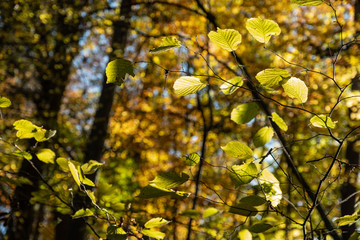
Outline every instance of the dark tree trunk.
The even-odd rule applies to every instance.
[[[58,129],[57,119],[65,89],[68,83],[72,59],[68,59],[69,54],[67,52],[69,45],[65,45],[61,38],[56,41],[52,57],[48,56],[34,60],[41,89],[38,93],[33,96],[39,121],[45,129]],[[29,179],[32,184],[24,184],[17,186],[11,200],[11,212],[8,224],[7,235],[9,240],[37,239],[39,234],[38,227],[43,218],[42,206],[35,211],[34,206],[30,202],[33,193],[39,190],[40,182],[40,177],[28,161],[24,159],[21,165],[18,175]],[[75,23],[65,23],[66,13],[56,12],[53,17],[56,23],[56,31],[64,37],[76,34],[81,34],[80,26],[81,22]],[[41,36],[42,44],[46,45],[48,40],[46,35],[49,33],[43,31],[42,25],[36,25],[37,31]],[[32,161],[40,172],[45,167],[43,163],[38,160],[34,155]],[[70,43],[71,44],[78,45],[77,40]],[[81,4],[73,7],[82,8]],[[66,3],[59,1],[59,5]],[[33,141],[30,146],[34,145]],[[41,4],[37,7],[41,8]],[[61,70],[58,66],[62,66]]]
[[[344,175],[348,177],[345,182],[341,185],[340,189],[342,202],[341,205],[341,216],[348,215],[352,215],[355,211],[355,206],[357,194],[356,195],[357,190],[356,186],[358,178],[358,173],[359,172],[355,171],[360,162],[360,153],[355,150],[358,139],[348,142],[346,150],[346,158],[348,161],[348,165],[345,166],[345,170]],[[356,228],[355,224],[351,225],[341,226],[342,232],[342,236],[344,240],[348,239],[355,230]],[[354,7],[354,21],[360,23],[360,0],[356,0]],[[353,79],[352,84],[352,90],[360,90],[360,82],[359,75]],[[360,29],[356,29],[356,34],[360,34]],[[353,110],[349,109],[349,115],[350,117]]]
[[[355,141],[349,142],[346,149],[346,157],[348,161],[348,165],[346,165],[344,175],[348,176],[346,180],[340,188],[342,201],[341,206],[341,216],[348,215],[352,215],[355,211],[355,206],[357,194],[356,195],[357,190],[356,185],[358,177],[357,176],[357,171],[354,171],[359,164],[360,160],[360,153],[356,151],[355,147],[356,143],[356,139]],[[351,225],[341,226],[342,232],[342,236],[344,240],[348,239],[355,230],[357,225],[353,224]]]
[[[91,160],[101,161],[103,153],[105,139],[106,139],[110,114],[112,108],[115,90],[115,84],[106,84],[106,77],[104,76],[102,85],[102,89],[95,115],[93,125],[86,145],[84,162],[87,162]],[[131,5],[131,0],[124,0],[121,2],[120,15],[121,20],[113,22],[114,31],[112,39],[112,48],[123,55],[127,40],[130,27]],[[81,240],[86,238],[86,230],[85,222],[81,219],[72,219],[66,216],[64,216],[61,223],[56,226],[56,240],[61,240],[74,239]],[[74,201],[79,202],[85,202],[86,200],[77,193],[74,197]],[[123,57],[110,54],[110,61],[117,57]],[[91,180],[95,180],[95,173],[89,177]],[[84,207],[84,204],[78,207],[79,208]]]
[[[20,176],[28,178],[33,184],[23,184],[17,187],[11,200],[11,213],[8,226],[7,233],[9,240],[26,239],[35,239],[33,234],[37,231],[34,228],[33,223],[35,215],[35,211],[34,206],[30,203],[31,193],[37,190],[40,181],[35,170],[33,168],[28,161],[24,160],[22,164],[21,168],[18,174]],[[39,161],[34,161],[34,163],[40,170],[41,168]]]

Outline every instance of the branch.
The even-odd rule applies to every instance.
[[[181,4],[176,3],[172,2],[163,1],[157,0],[153,1],[146,1],[142,2],[140,1],[132,3],[132,5],[138,5],[142,4],[146,5],[159,4],[166,5],[182,9],[198,14],[198,15],[206,17],[205,15],[200,12],[196,10]]]
[[[298,170],[287,146],[286,141],[279,128],[271,118],[271,114],[270,110],[268,106],[262,98],[262,97],[258,92],[256,88],[253,83],[251,75],[248,72],[242,59],[233,51],[233,55],[236,61],[239,65],[241,69],[246,80],[246,85],[251,91],[253,97],[259,104],[265,113],[268,117],[271,125],[277,135],[284,152],[286,161],[288,165],[291,169],[297,179],[304,188],[308,195],[309,195],[313,202],[316,202],[316,198],[310,187]],[[339,235],[333,230],[335,229],[331,221],[330,221],[323,208],[321,204],[317,204],[316,207],[320,215],[331,235],[335,240],[340,240]],[[212,14],[206,10],[200,0],[195,0],[198,6],[206,15],[208,19],[215,29],[219,27],[213,14]]]

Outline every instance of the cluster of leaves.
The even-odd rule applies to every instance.
[[[215,74],[191,74],[192,71],[180,71],[184,74],[176,79],[173,85],[174,93],[182,98],[171,104],[197,105],[205,119],[201,101],[207,100],[210,106],[212,97],[237,100],[225,104],[215,101],[217,126],[223,125],[220,131],[225,130],[225,125],[237,124],[238,132],[233,126],[229,135],[209,134],[211,127],[205,125],[204,130],[210,137],[212,159],[223,165],[219,167],[201,157],[192,150],[197,148],[198,136],[192,136],[184,140],[193,145],[189,154],[179,158],[179,149],[166,149],[168,143],[160,143],[164,149],[158,150],[149,139],[152,132],[159,132],[157,142],[163,134],[169,143],[166,134],[148,120],[128,120],[134,113],[150,113],[156,108],[154,103],[136,100],[128,109],[123,106],[117,107],[114,120],[121,119],[123,125],[121,130],[113,123],[114,128],[111,134],[117,134],[124,138],[131,138],[131,134],[138,134],[132,146],[139,154],[127,154],[133,150],[115,137],[108,142],[113,144],[113,149],[105,154],[108,166],[116,164],[110,160],[119,156],[123,159],[154,159],[148,172],[135,179],[146,186],[135,193],[138,198],[129,200],[136,206],[131,214],[139,217],[142,226],[129,227],[118,224],[118,216],[124,216],[123,207],[115,208],[116,204],[122,205],[115,196],[113,187],[100,182],[98,186],[91,176],[104,164],[94,161],[82,164],[69,158],[59,157],[50,148],[47,141],[55,135],[57,131],[47,130],[24,119],[18,120],[13,124],[17,139],[29,139],[36,141],[34,151],[27,151],[12,143],[12,155],[31,161],[35,158],[51,166],[72,179],[75,185],[91,202],[91,206],[85,206],[81,209],[72,209],[72,205],[65,204],[72,201],[72,190],[66,189],[67,196],[65,200],[56,192],[64,189],[50,189],[51,195],[56,194],[69,211],[64,211],[75,219],[102,222],[107,226],[107,239],[125,239],[129,236],[140,238],[144,235],[157,239],[165,239],[165,231],[159,228],[171,222],[160,217],[164,207],[168,210],[163,216],[168,219],[172,218],[175,227],[179,216],[194,219],[202,218],[200,225],[215,239],[240,239],[265,238],[266,233],[270,235],[283,228],[284,222],[280,217],[285,215],[282,211],[284,206],[290,206],[283,200],[284,194],[299,193],[291,201],[299,216],[288,213],[287,218],[294,222],[294,231],[304,230],[319,199],[312,204],[308,202],[307,196],[303,197],[297,186],[282,168],[286,164],[277,162],[278,156],[274,157],[273,153],[282,149],[277,149],[278,141],[277,134],[287,132],[288,136],[296,139],[304,137],[311,138],[302,146],[294,145],[293,151],[302,157],[305,150],[310,153],[298,161],[300,172],[313,177],[313,172],[301,164],[318,156],[323,157],[308,145],[316,145],[329,152],[338,142],[342,145],[346,138],[340,139],[346,133],[338,128],[336,119],[340,122],[339,114],[332,114],[334,109],[342,100],[341,95],[347,88],[342,88],[335,105],[328,114],[316,107],[318,101],[311,85],[298,71],[275,64],[271,68],[263,67],[254,73],[255,79],[249,79],[245,73],[245,66],[237,62],[236,51],[244,51],[242,42],[247,36],[234,29],[219,29],[209,32],[205,41],[210,40],[210,49],[218,50],[219,57],[226,53],[235,56],[233,65],[240,69],[239,73],[234,70],[236,76],[222,77],[210,68],[213,60],[210,56],[205,65]],[[246,32],[267,50],[273,36],[281,35],[281,30],[276,21],[260,18],[249,18],[245,23]],[[135,67],[137,62],[119,58],[109,63],[106,69],[107,83],[123,86],[128,75],[136,77],[135,73],[147,78],[140,67]],[[173,36],[163,38],[158,46],[150,50],[149,63],[159,66],[160,59],[170,50],[178,48],[191,49],[189,41],[183,43]],[[192,196],[195,200],[199,197],[188,190],[193,182],[202,185],[210,194],[204,201],[204,210],[188,209],[187,204]],[[193,106],[187,108],[186,113],[181,110],[172,111],[175,106],[169,106],[166,92],[158,109],[170,108],[169,112],[178,114],[199,128],[199,115],[193,115]],[[232,234],[217,234],[220,216],[231,216],[231,221],[240,220],[243,226],[230,226],[237,230]],[[254,91],[278,106],[271,109],[270,113],[265,112],[259,100],[245,94]],[[124,160],[122,171],[117,165],[117,172],[102,177],[117,181],[117,177],[109,175],[127,174],[127,178],[133,181],[132,170],[134,166],[128,167]],[[337,219],[335,223],[342,227],[358,222],[359,214],[355,213]],[[327,133],[333,140],[325,142],[317,137],[309,136],[298,129],[308,127],[322,134]],[[144,83],[142,97],[162,98],[159,93],[160,86],[151,92]],[[204,172],[209,182],[194,179],[192,173],[197,168],[200,173],[201,167],[204,163],[207,168]],[[291,2],[305,6],[317,6],[323,4],[323,0],[294,0]],[[5,108],[11,105],[10,99],[0,96],[0,107]],[[154,162],[166,161],[169,156],[176,160],[159,167],[154,167]],[[100,191],[114,193],[105,195],[103,199],[95,197],[95,187]],[[174,204],[175,213],[171,213],[164,203],[169,203],[169,196]],[[326,172],[329,164],[321,162],[315,169]],[[309,115],[298,115],[289,109],[295,109],[307,112]],[[150,183],[146,177],[161,169]],[[235,194],[220,195],[228,189],[234,189]],[[191,131],[185,128],[176,131],[192,135]],[[318,191],[331,170],[320,180]],[[157,216],[148,221],[143,221],[146,215]],[[165,81],[171,70],[161,67],[165,72]],[[222,106],[228,105],[230,110],[219,111]],[[153,150],[139,151],[144,145]],[[177,61],[175,57],[166,64],[170,65]],[[297,223],[300,218],[306,218],[303,224]],[[304,108],[313,104],[314,111]],[[156,209],[156,203],[162,205],[162,209]],[[326,73],[312,71],[325,77]],[[269,157],[275,160],[270,165]],[[218,81],[215,85],[209,79]],[[223,159],[230,159],[225,165]],[[128,102],[127,96],[120,95]],[[34,200],[41,198],[39,193]],[[38,148],[43,142],[45,147]],[[249,85],[255,88],[249,91]],[[154,77],[153,85],[157,84]],[[225,224],[220,230],[226,229]],[[233,184],[228,188],[227,183]],[[155,198],[156,202],[149,202]],[[169,166],[175,169],[168,170]],[[212,204],[217,207],[208,207]],[[335,155],[334,162],[338,159]],[[244,133],[238,134],[245,129]],[[213,201],[218,198],[219,202]]]
[[[254,216],[260,211],[257,207],[269,201],[271,208],[275,208],[280,204],[282,197],[282,192],[279,181],[271,171],[262,168],[261,162],[255,158],[253,150],[247,145],[239,141],[232,141],[221,148],[231,157],[238,159],[242,163],[234,165],[227,171],[235,187],[250,183],[255,188],[259,187],[265,196],[265,200],[256,196],[247,196],[253,201],[240,200],[239,204],[230,206],[229,212],[245,216]],[[279,93],[275,88],[281,86],[288,97],[295,99],[294,104],[305,104],[308,100],[309,90],[304,81],[294,76],[285,69],[277,68],[268,68],[257,73],[255,77],[260,84],[257,88],[271,94]],[[189,176],[184,173],[180,176],[170,171],[159,175],[147,186],[141,192],[139,197],[146,198],[155,198],[165,196],[171,196],[172,198],[185,197],[190,195],[171,189],[182,184],[188,180]],[[272,36],[280,35],[281,30],[277,23],[271,20],[259,18],[251,18],[246,21],[246,28],[253,38],[264,45],[268,44]],[[235,29],[219,29],[212,31],[207,35],[213,43],[224,50],[233,53],[242,42],[242,35]],[[182,76],[175,81],[173,87],[175,93],[180,96],[185,96],[199,92],[210,84],[195,76]],[[231,120],[238,124],[249,124],[255,118],[259,117],[261,107],[255,102],[241,103],[233,109],[230,116]],[[274,135],[273,126],[262,126],[252,137],[253,145],[257,148],[261,148],[271,141]],[[241,89],[245,81],[250,81],[239,76],[226,80],[215,76],[224,83],[218,87],[224,95],[230,95]],[[332,129],[336,128],[336,122],[331,119],[330,115],[318,114],[313,115],[309,122],[314,128]],[[151,49],[150,53],[159,53],[182,46],[181,42],[173,37],[165,37],[158,48]],[[273,227],[269,221],[265,220],[252,226],[249,230],[254,233],[261,233]],[[126,74],[133,75],[134,65],[130,67],[113,69],[110,75],[123,78]],[[286,132],[288,128],[287,123],[275,112],[271,112],[271,119],[280,129]],[[189,166],[194,166],[200,161],[200,157],[195,153],[182,157]],[[293,1],[297,4],[307,6],[319,6],[324,1]],[[239,232],[240,239],[245,239],[249,232],[245,229]],[[116,61],[124,66],[129,64],[128,60],[118,58]],[[352,223],[359,218],[351,216]],[[254,179],[258,181],[258,186],[252,183]],[[257,204],[257,198],[261,203]]]

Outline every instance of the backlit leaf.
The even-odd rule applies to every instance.
[[[325,1],[321,0],[292,0],[292,2],[298,4],[298,5],[307,6],[316,6],[320,5]]]
[[[261,147],[265,145],[265,144],[271,140],[274,134],[274,132],[272,128],[270,127],[263,127],[257,132],[253,138],[254,145],[257,147]]]
[[[13,124],[15,130],[17,130],[16,136],[21,139],[26,139],[35,138],[35,140],[39,142],[46,141],[47,139],[45,136],[45,135],[47,131],[41,127],[39,127],[27,120],[22,119],[17,121]]]
[[[335,223],[340,226],[343,226],[355,223],[356,221],[360,219],[360,215],[356,213],[352,215],[346,215],[339,218],[335,220]]]
[[[233,78],[224,83],[220,86],[221,91],[226,95],[229,95],[233,93],[243,85],[243,81],[241,77],[236,77],[234,78]]]
[[[161,218],[154,218],[146,222],[144,226],[146,227],[144,228],[150,228],[157,227],[170,223],[170,221],[165,220],[167,219]]]
[[[289,130],[288,129],[288,127],[284,120],[276,113],[274,111],[272,114],[272,119],[276,124],[279,128],[285,131]]]
[[[40,149],[36,154],[37,158],[41,161],[45,163],[49,163],[53,164],[55,163],[54,159],[55,161],[55,154],[51,149],[43,148],[45,149]]]
[[[173,172],[169,172],[171,171],[167,172],[161,173],[159,175],[155,177],[155,179],[150,183],[154,184],[159,187],[169,189],[177,186],[182,184],[188,180],[190,176],[184,173],[183,172],[181,176],[179,176]]]
[[[180,77],[180,78],[176,80],[173,86],[174,89],[176,94],[182,96],[188,95],[189,94],[194,93],[202,89],[207,85],[203,83],[202,83],[199,78],[188,76],[183,76],[185,77]]]
[[[185,160],[187,166],[193,166],[197,164],[200,160],[200,156],[196,153],[192,153],[188,155],[182,157],[183,160]]]
[[[68,164],[68,160],[66,158],[60,157],[56,159],[56,162],[60,167],[63,171],[68,171],[70,170]]]
[[[118,85],[122,84],[125,78],[126,74],[128,74],[134,77],[135,76],[134,72],[134,68],[132,62],[120,58],[109,62],[106,68],[106,72],[107,82],[105,83],[113,83]]]
[[[247,164],[245,163],[241,165],[233,165],[230,172],[230,177],[237,188],[238,187],[242,185],[250,182],[257,176],[258,172],[258,170],[255,164],[253,163]]]
[[[85,175],[86,174],[91,174],[96,173],[94,172],[104,164],[94,160],[90,160],[89,162],[82,165],[81,167]]]
[[[12,155],[19,156],[17,157],[22,157],[28,160],[31,160],[32,159],[32,155],[29,153],[25,151],[15,150],[17,151],[12,152]]]
[[[260,109],[257,103],[253,102],[249,103],[247,103],[238,105],[237,107],[232,110],[231,115],[231,120],[238,124],[243,124],[248,122],[254,118],[258,113]]]
[[[258,18],[249,18],[246,23],[246,27],[250,34],[258,41],[262,43],[268,43],[272,35],[279,35],[281,32],[281,30],[277,23],[271,20],[264,19]]]
[[[212,42],[224,49],[230,52],[236,50],[242,39],[241,34],[237,31],[233,29],[223,29],[217,28],[217,31],[211,31],[208,35],[208,36]]]
[[[73,177],[73,178],[79,187],[81,184],[80,179],[78,171],[76,167],[72,161],[68,161],[68,166]]]
[[[330,117],[328,117],[325,115],[321,115],[317,116],[313,116],[310,120],[311,124],[315,127],[322,128],[327,128],[327,127],[332,129],[335,128],[336,124],[336,123],[332,121]]]
[[[125,240],[127,239],[127,235],[125,231],[120,227],[114,226],[109,226],[107,229],[107,239],[110,240]]]
[[[156,48],[150,50],[150,53],[158,53],[166,51],[174,48],[179,47],[181,46],[181,42],[174,37],[164,37],[160,46]]]
[[[96,203],[96,198],[94,192],[93,192],[89,190],[87,192],[88,197],[90,198],[93,203]]]
[[[11,106],[11,102],[8,98],[4,97],[0,97],[0,108],[6,108],[10,106]]]
[[[253,151],[246,145],[238,141],[232,141],[221,147],[223,151],[225,151],[226,154],[232,157],[233,157],[244,160],[251,158],[252,158],[253,154]]]
[[[87,176],[85,176],[83,171],[80,165],[77,166],[77,171],[79,175],[80,182],[86,185],[93,187],[95,187],[95,184],[89,179],[85,177]]]
[[[308,89],[304,82],[301,80],[297,78],[293,77],[291,77],[286,83],[282,85],[286,94],[291,98],[295,98],[301,102],[301,103],[305,103],[307,101],[308,95]]]
[[[34,134],[33,133],[37,131],[37,129],[35,125],[29,121],[27,120],[22,119],[17,121],[13,124],[15,130],[17,130],[17,132],[16,136],[21,139],[33,138],[34,136]]]
[[[76,214],[72,215],[73,220],[74,219],[82,217],[87,217],[92,216],[94,215],[92,211],[90,209],[86,208],[85,210],[83,209],[81,209],[74,213]]]
[[[259,181],[266,198],[266,200],[270,201],[271,205],[275,207],[279,204],[281,199],[282,199],[282,193],[279,182],[272,173],[265,169],[266,170],[263,170],[259,178]]]
[[[207,218],[212,216],[218,213],[219,211],[218,209],[211,207],[209,208],[207,208],[203,213],[203,218]]]
[[[258,73],[255,77],[261,84],[267,87],[271,87],[279,85],[282,82],[286,82],[292,76],[286,70],[277,68],[269,68],[271,69],[266,69]]]
[[[141,231],[141,233],[152,238],[159,239],[164,239],[165,237],[165,233],[158,231],[149,229],[145,229]]]
[[[252,236],[251,232],[247,229],[244,229],[240,230],[238,234],[239,240],[252,240]]]

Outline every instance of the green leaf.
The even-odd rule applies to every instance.
[[[226,95],[229,95],[233,93],[243,85],[243,81],[241,77],[236,77],[234,78],[233,78],[224,83],[220,86],[221,91]]]
[[[170,189],[162,188],[159,187],[154,184],[149,184],[149,185],[141,189],[141,191],[138,197],[146,199],[150,198],[154,198],[170,195],[175,192],[174,191]]]
[[[0,97],[0,108],[6,108],[10,106],[11,106],[11,102],[8,98],[4,97]]]
[[[250,205],[244,203],[240,203],[230,207],[229,212],[232,213],[244,216],[255,216],[258,212],[258,210],[254,207]]]
[[[350,225],[354,223],[358,220],[360,219],[360,215],[356,213],[352,215],[346,215],[339,218],[335,220],[335,223],[340,226]]]
[[[170,223],[170,221],[165,220],[167,219],[161,218],[154,218],[150,220],[145,223],[144,227],[146,228],[150,228],[157,227]]]
[[[238,141],[232,141],[223,146],[221,146],[222,150],[225,151],[226,154],[232,157],[233,157],[244,160],[251,158],[252,158],[253,154],[253,151],[246,145]]]
[[[207,208],[203,213],[203,218],[207,218],[217,214],[219,211],[218,209],[211,207],[209,208]]]
[[[328,117],[325,115],[321,115],[317,116],[313,116],[310,120],[311,124],[315,127],[322,128],[329,128],[334,129],[336,126],[336,122],[333,122],[330,117]]]
[[[264,19],[258,18],[249,18],[246,23],[246,27],[250,34],[258,41],[262,43],[268,43],[272,35],[279,35],[281,32],[281,30],[277,23],[271,20]]]
[[[126,74],[128,74],[134,77],[135,76],[134,72],[134,68],[133,63],[129,61],[121,58],[112,61],[107,64],[106,70],[107,84],[112,83],[113,83],[117,85],[121,85],[123,82],[125,78]]]
[[[120,227],[114,226],[109,226],[107,229],[107,240],[125,240],[127,239],[127,235],[125,231]]]
[[[254,145],[257,147],[261,147],[263,146],[271,140],[274,134],[274,132],[272,128],[270,127],[263,127],[257,132],[253,138]]]
[[[163,39],[162,37],[162,42],[160,46],[156,48],[150,50],[150,53],[160,53],[171,49],[176,48],[181,46],[181,42],[175,37],[164,37]]]
[[[86,208],[85,210],[83,209],[81,209],[74,213],[76,214],[72,215],[73,220],[74,219],[83,217],[87,217],[92,216],[94,215],[92,211],[90,209]]]
[[[254,233],[260,233],[264,232],[273,227],[273,226],[267,223],[258,223],[256,224],[252,226],[251,226],[249,230]]]
[[[354,232],[350,237],[348,240],[359,240],[360,238],[360,233],[356,232]]]
[[[54,159],[55,161],[55,154],[51,149],[43,148],[45,149],[40,149],[36,154],[37,158],[41,161],[45,163],[49,163],[53,164],[55,163]]]
[[[73,177],[78,186],[80,187],[81,184],[79,175],[78,171],[76,167],[72,161],[68,161],[68,166]]]
[[[30,153],[23,151],[17,150],[15,151],[11,154],[19,157],[22,157],[28,160],[31,160],[32,159],[32,155]]]
[[[26,139],[35,138],[36,141],[41,142],[47,140],[45,136],[46,132],[46,130],[41,127],[39,127],[27,120],[22,119],[17,121],[13,124],[15,130],[17,130],[16,136],[21,139]]]
[[[37,129],[35,125],[29,121],[27,120],[22,119],[22,120],[15,121],[13,125],[15,130],[17,130],[17,132],[16,136],[21,139],[29,138],[33,138],[34,134],[33,133],[37,131]]]
[[[90,179],[86,178],[86,176],[84,174],[83,170],[82,170],[80,165],[77,166],[77,171],[79,175],[80,181],[82,183],[89,186],[94,187],[95,187],[95,185]]]
[[[266,199],[266,200],[270,201],[271,205],[275,207],[279,204],[282,197],[282,193],[279,182],[272,173],[265,169],[266,170],[263,170],[259,178],[259,182],[265,195]]]
[[[274,111],[272,114],[272,120],[276,123],[279,128],[285,131],[289,130],[288,129],[288,127],[284,120],[276,113]]]
[[[180,78],[176,80],[173,86],[174,89],[176,94],[180,96],[184,96],[189,94],[194,93],[202,89],[207,85],[203,83],[202,83],[199,78],[188,76],[183,76],[185,77],[180,77]]]
[[[89,190],[87,192],[88,197],[90,198],[93,203],[96,203],[96,198],[94,192],[93,192]]]
[[[242,186],[240,185],[246,184],[252,181],[258,174],[258,170],[255,164],[253,163],[247,164],[245,163],[241,165],[233,165],[230,172],[230,177],[235,185],[237,187]]]
[[[277,68],[269,68],[271,69],[266,69],[258,73],[255,77],[261,84],[267,87],[273,87],[278,85],[282,83],[282,82],[286,82],[292,76],[286,70]]]
[[[193,166],[197,164],[200,160],[200,156],[196,153],[191,153],[191,154],[183,156],[182,159],[185,160],[187,166]]]
[[[249,103],[247,103],[238,105],[237,107],[232,110],[231,115],[231,120],[238,124],[243,124],[248,122],[254,118],[258,113],[260,109],[257,103],[253,102]]]
[[[252,240],[252,235],[248,229],[243,229],[239,231],[238,236],[239,240]]]
[[[224,49],[230,52],[236,50],[242,39],[241,34],[237,31],[233,29],[223,29],[217,28],[217,31],[211,31],[208,35],[208,36],[212,42]]]
[[[297,78],[293,77],[291,77],[286,83],[282,85],[286,94],[291,98],[295,98],[299,100],[301,103],[305,103],[307,101],[308,95],[308,89],[304,82],[301,80]]]
[[[60,157],[56,159],[56,162],[60,167],[63,171],[68,171],[70,170],[68,164],[68,160],[66,158]]]
[[[258,233],[257,235],[259,239],[260,240],[266,240],[265,235],[262,233]]]
[[[158,231],[149,229],[145,229],[141,231],[141,233],[152,238],[159,239],[164,239],[165,237],[165,233]]]
[[[91,174],[95,173],[96,170],[102,166],[103,166],[103,163],[97,162],[99,161],[91,160],[89,162],[82,165],[81,168],[85,175],[86,174]]]
[[[307,6],[316,6],[320,5],[325,1],[321,0],[292,0],[292,2],[298,4],[298,5]]]
[[[170,172],[165,172],[158,175],[151,183],[161,188],[164,188],[169,189],[177,186],[182,184],[188,180],[190,176],[184,173],[183,172],[181,176],[179,176],[173,172],[168,171]]]
[[[245,197],[241,199],[240,198],[240,203],[244,203],[252,206],[258,206],[262,205],[266,203],[266,200],[263,198],[256,195],[252,195],[250,196]]]

